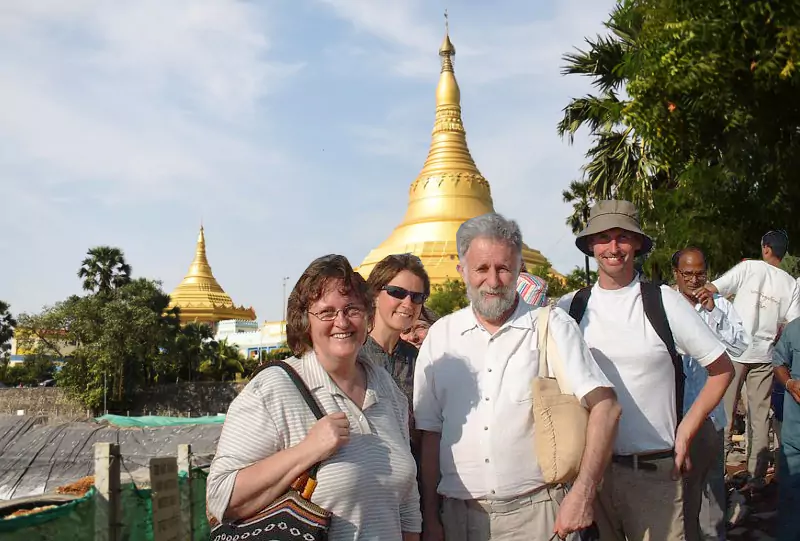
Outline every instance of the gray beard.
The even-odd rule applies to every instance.
[[[502,287],[488,290],[492,293],[500,293],[500,298],[487,298],[484,293],[480,289],[467,285],[467,295],[474,309],[480,316],[488,321],[497,321],[513,307],[516,300],[516,287]]]

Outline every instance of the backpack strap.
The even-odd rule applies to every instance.
[[[683,419],[684,387],[685,377],[682,358],[677,352],[673,336],[662,300],[661,288],[657,284],[641,282],[640,287],[644,311],[645,315],[661,340],[665,345],[672,360],[675,375],[677,424]]]
[[[569,309],[569,314],[579,325],[584,315],[587,308],[592,289],[589,285],[577,291],[572,300]]]

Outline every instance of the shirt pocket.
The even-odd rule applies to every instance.
[[[503,378],[503,387],[507,396],[510,401],[520,403],[532,401],[533,397],[532,383],[534,378],[537,377],[539,366],[539,354],[538,350],[529,350],[516,353],[508,362]]]

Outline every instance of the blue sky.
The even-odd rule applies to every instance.
[[[540,250],[562,273],[583,262],[563,221],[570,208],[561,202],[561,191],[579,174],[588,140],[580,136],[572,147],[558,137],[554,128],[568,99],[590,91],[588,80],[560,75],[563,54],[600,31],[613,0],[508,0],[499,3],[470,0],[293,0],[251,1],[139,0],[125,3],[90,0],[13,0],[0,3],[0,226],[0,298],[11,303],[13,312],[34,311],[80,291],[77,269],[88,247],[106,244],[122,248],[136,275],[159,279],[170,292],[187,272],[201,219],[205,225],[208,253],[215,276],[237,304],[253,305],[260,320],[281,318],[282,276],[290,276],[290,287],[314,256],[342,252],[355,266],[402,221],[409,187],[424,163],[432,127],[444,9],[448,7],[468,143],[479,169],[490,182],[496,210],[519,221],[527,244]]]

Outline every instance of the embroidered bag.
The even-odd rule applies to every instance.
[[[243,520],[219,522],[210,517],[211,534],[210,541],[246,540],[251,541],[327,541],[331,513],[310,501],[317,482],[316,477],[320,466],[318,462],[293,483],[287,491],[254,516]],[[321,419],[323,414],[318,404],[296,371],[284,361],[275,361],[266,365],[282,368],[290,378],[317,419]]]

